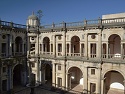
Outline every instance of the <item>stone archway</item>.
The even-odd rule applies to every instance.
[[[51,85],[52,85],[52,67],[48,64],[46,64],[45,71],[45,76],[46,84]]]
[[[22,72],[23,66],[20,64],[19,64],[15,66],[13,72],[13,86],[22,85]]]
[[[104,92],[103,90],[104,94],[114,94],[111,92],[114,92],[118,94],[124,94],[124,77],[123,76],[120,72],[113,70],[109,71],[104,75],[105,80],[104,78]]]
[[[84,82],[84,79],[82,71],[77,67],[71,67],[68,71],[69,75],[68,76],[68,87],[73,90],[76,91],[82,91]],[[76,90],[77,87],[78,90]]]

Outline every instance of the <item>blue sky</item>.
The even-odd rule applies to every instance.
[[[0,19],[6,21],[11,21],[15,23],[24,24],[26,24],[26,21],[29,15],[31,15],[34,10],[35,14],[38,10],[42,10],[43,12],[43,16],[41,20],[41,24],[43,25],[48,24],[63,22],[72,22],[81,21],[85,19],[91,20],[92,19],[96,19],[104,14],[108,14],[125,12],[125,0],[1,0],[0,3]]]

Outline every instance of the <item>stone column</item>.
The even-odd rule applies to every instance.
[[[63,37],[62,50],[63,54],[62,54],[65,58],[66,52],[66,36],[64,31]]]
[[[43,54],[44,49],[43,51],[44,46],[43,41],[41,45],[42,45],[42,52],[41,53]]]
[[[50,47],[49,49],[50,49],[49,53],[50,52],[49,54],[51,54],[51,42],[49,43]]]
[[[69,43],[69,56],[71,56],[71,40]]]
[[[83,56],[81,55],[82,51],[81,46],[81,41],[80,44],[80,56]]]
[[[58,43],[56,41],[56,45],[55,49],[56,47],[55,54],[57,57],[58,55]]]
[[[9,56],[12,56],[12,36],[8,35],[9,42],[8,47],[9,45]]]
[[[108,58],[109,52],[109,46],[107,41],[106,46],[106,58]]]
[[[68,73],[66,71],[66,90],[68,90]]]
[[[56,36],[54,36],[53,39],[53,54],[55,58],[56,55]]]
[[[125,78],[123,82],[124,84],[124,94],[125,94]]]
[[[97,77],[97,85],[96,92],[97,94],[101,94],[101,64],[99,64],[99,66],[97,70],[98,71],[97,74],[98,72]]]
[[[55,72],[56,74],[56,66],[55,68],[56,64],[54,63],[53,62],[52,68],[53,72],[52,70],[52,86],[54,86],[55,88],[56,84],[56,77],[55,79],[56,75]]]
[[[123,58],[123,43],[121,43],[121,58]]]
[[[102,52],[101,51],[102,47],[101,43],[102,43],[101,33],[98,33],[98,51],[97,49],[98,54],[98,58],[101,59],[101,56]]]
[[[88,34],[85,34],[85,57],[88,58]]]
[[[7,46],[6,44],[7,47],[6,52],[6,56],[9,57],[10,53],[9,54],[10,50],[10,36],[11,35],[7,34]]]
[[[87,70],[87,66],[85,66],[84,69],[84,77],[83,75],[84,80],[83,83],[84,81],[83,86],[83,91],[84,89],[83,93],[87,94],[88,89],[87,86],[88,81],[87,83],[88,76],[87,78],[88,71]]]
[[[101,94],[104,94],[104,78],[102,78],[101,81]]]
[[[65,62],[64,60],[64,64],[62,65],[63,67],[63,71],[62,69],[63,74],[63,78],[62,83],[63,88],[65,91],[66,83],[66,72],[65,68],[66,70]]]
[[[22,53],[24,56],[24,40],[22,43]]]
[[[40,85],[40,61],[38,57],[37,64],[37,81]]]

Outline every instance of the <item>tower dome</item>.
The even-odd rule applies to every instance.
[[[33,13],[33,14],[28,17],[27,24],[29,26],[35,26],[33,27],[38,26],[40,25],[40,23],[38,17]]]

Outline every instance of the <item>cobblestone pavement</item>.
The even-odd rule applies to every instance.
[[[50,89],[52,88],[47,85],[43,85],[43,86],[36,87],[35,90],[35,94],[81,94],[82,90],[82,85],[77,85],[72,88],[73,89],[68,91],[70,92],[67,92],[63,93],[62,90],[58,90],[57,88],[57,90],[53,90],[53,91]],[[14,86],[14,89],[15,93],[13,94],[30,94],[31,89],[27,87],[16,86],[15,88]]]

